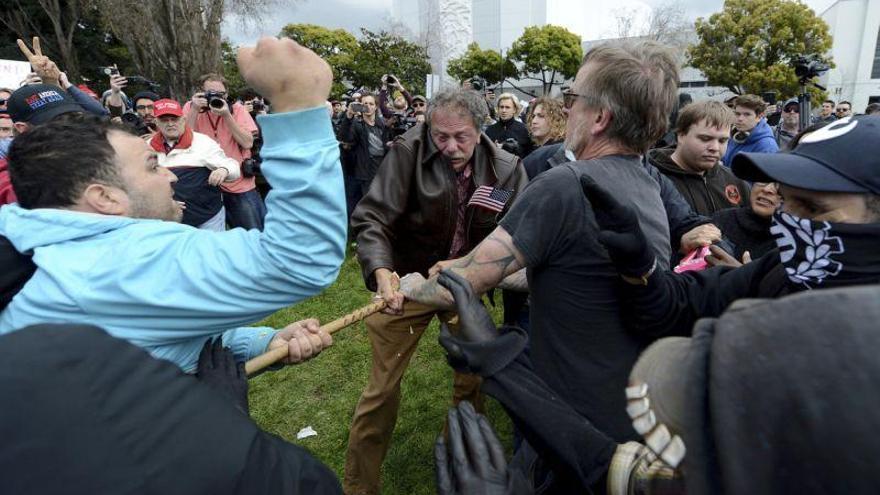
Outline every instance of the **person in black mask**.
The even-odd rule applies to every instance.
[[[733,159],[733,169],[737,176],[753,182],[777,182],[783,201],[782,208],[774,213],[770,229],[777,247],[766,255],[739,268],[718,267],[700,272],[676,273],[654,269],[656,262],[632,211],[594,183],[582,180],[585,195],[592,203],[600,230],[599,239],[604,245],[625,284],[625,296],[629,303],[629,323],[632,330],[649,335],[688,335],[697,318],[718,316],[735,300],[743,298],[772,298],[807,290],[880,283],[880,192],[880,155],[871,152],[868,144],[880,140],[880,116],[857,116],[844,118],[802,137],[794,151],[779,154],[741,153]]]

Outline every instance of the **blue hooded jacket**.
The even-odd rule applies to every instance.
[[[730,167],[733,157],[740,152],[751,152],[774,153],[778,152],[779,148],[774,136],[772,129],[763,117],[749,135],[744,143],[738,143],[731,139],[728,143],[728,147],[722,161],[726,167]]]
[[[263,352],[276,331],[263,327],[236,328],[253,323],[281,309],[318,293],[335,280],[345,254],[346,210],[338,147],[325,107],[259,117],[264,139],[262,171],[273,188],[266,200],[268,213],[263,232],[238,228],[221,233],[201,230],[180,223],[78,212],[56,208],[24,209],[13,203],[0,209],[0,232],[22,253],[32,252],[37,271],[0,315],[0,334],[38,323],[67,323],[92,324],[148,350],[155,357],[172,361],[188,372],[194,369],[201,346],[209,336],[223,334],[224,343],[231,348],[238,360],[247,360]]]

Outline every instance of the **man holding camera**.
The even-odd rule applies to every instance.
[[[528,129],[524,124],[516,119],[522,108],[516,96],[511,93],[504,93],[498,97],[496,105],[497,122],[486,128],[485,132],[497,145],[505,150],[522,158],[529,154],[532,149],[532,144]]]
[[[240,166],[235,160],[226,156],[218,144],[210,138],[187,127],[180,104],[176,100],[162,99],[154,103],[158,130],[150,140],[150,146],[156,153],[159,164],[174,173],[178,180],[172,184],[175,200],[183,202],[185,206],[181,222],[201,229],[221,232],[225,230],[225,217],[220,186],[224,182],[230,182],[239,178]]]
[[[230,106],[224,78],[217,74],[207,74],[201,77],[201,88],[183,108],[187,126],[194,131],[204,134],[218,142],[226,155],[243,165],[241,178],[230,183],[222,185],[224,206],[226,211],[226,223],[233,227],[242,227],[246,229],[263,229],[266,209],[262,199],[257,191],[251,163],[243,163],[251,158],[251,151],[258,129],[254,120],[243,105],[237,102]]]
[[[340,135],[341,141],[352,144],[354,155],[354,166],[352,198],[352,209],[366,193],[387,151],[387,144],[391,139],[390,135],[384,121],[377,118],[378,108],[376,97],[371,94],[364,94],[361,98],[359,103],[353,102],[349,105],[345,115],[340,122]]]

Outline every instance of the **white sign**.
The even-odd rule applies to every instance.
[[[28,62],[7,60],[0,59],[0,87],[3,87],[13,89],[17,89],[31,71],[31,67]]]

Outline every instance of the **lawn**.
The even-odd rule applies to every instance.
[[[264,429],[308,449],[342,478],[348,433],[352,414],[368,376],[371,362],[370,345],[365,326],[361,323],[334,334],[334,345],[306,363],[263,374],[250,381],[250,405],[252,418]],[[383,467],[383,494],[434,494],[433,444],[442,427],[451,398],[452,372],[445,360],[445,355],[437,340],[438,326],[435,320],[424,335],[403,379],[401,407],[391,446]],[[370,302],[371,294],[365,289],[356,259],[349,254],[336,282],[322,294],[293,307],[277,312],[261,324],[281,327],[290,322],[312,317],[326,323]],[[510,446],[510,422],[500,405],[488,400],[489,417],[504,442]],[[310,425],[319,435],[296,441],[297,431]],[[492,311],[496,321],[500,321],[500,304]]]

